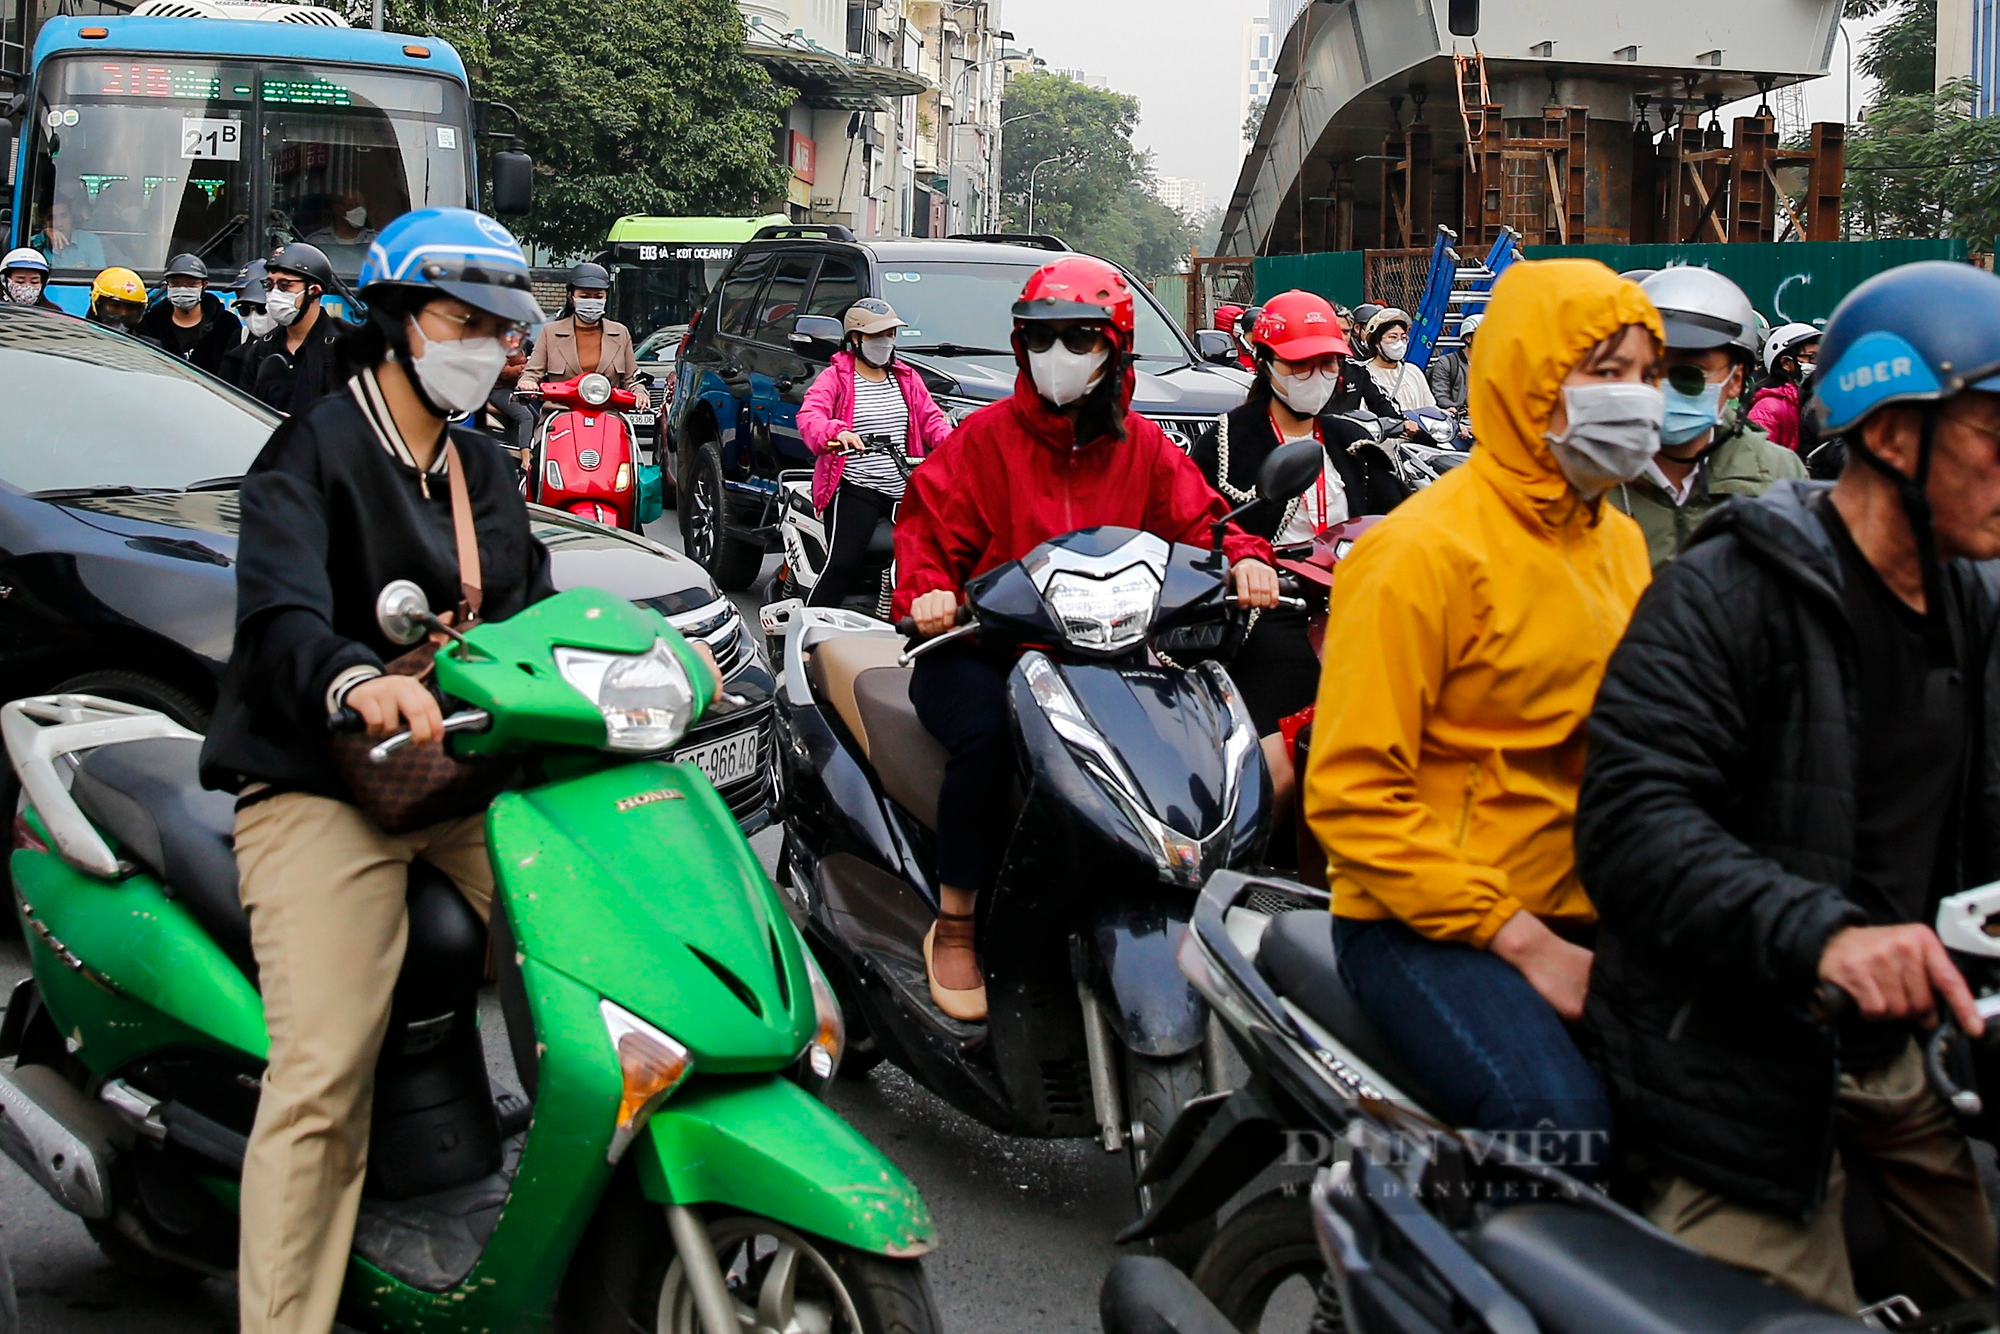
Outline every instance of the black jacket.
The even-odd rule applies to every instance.
[[[1324,415],[1318,420],[1329,457],[1344,484],[1350,517],[1386,513],[1409,495],[1409,489],[1395,473],[1388,457],[1364,427],[1342,416]],[[1226,418],[1228,470],[1225,476],[1218,476],[1218,451],[1226,445],[1220,433],[1199,438],[1190,455],[1208,479],[1236,506],[1253,487],[1262,462],[1278,445],[1267,406],[1253,402],[1233,410]],[[1277,534],[1289,505],[1265,505],[1243,516],[1237,522],[1246,531],[1270,540]]]
[[[326,692],[336,676],[353,666],[381,664],[407,651],[382,637],[373,609],[380,588],[395,578],[415,579],[441,611],[459,604],[459,576],[448,483],[443,473],[424,476],[384,448],[353,395],[344,388],[279,425],[242,482],[235,641],[201,759],[204,784],[233,792],[254,781],[345,800],[349,795],[327,757]],[[531,534],[516,467],[487,436],[456,429],[451,434],[463,461],[481,557],[484,620],[502,620],[552,593],[546,548]]]
[[[246,345],[242,352],[240,387],[281,412],[301,413],[315,401],[345,384],[350,377],[338,344],[350,327],[323,308],[295,355],[287,352],[287,328],[281,327]],[[265,365],[273,354],[286,355],[292,366],[282,374],[266,374]]]
[[[201,370],[220,376],[224,375],[226,358],[243,343],[244,333],[242,324],[213,293],[204,292],[201,301],[202,322],[192,331],[183,330],[173,323],[174,306],[164,299],[158,300],[145,312],[138,327],[138,335],[152,340],[168,351],[180,355]]]
[[[1381,389],[1368,369],[1365,361],[1348,359],[1342,362],[1341,385],[1324,412],[1331,414],[1365,413],[1378,417],[1401,418],[1402,410]]]
[[[1593,709],[1576,829],[1578,868],[1602,921],[1585,1020],[1616,1104],[1621,1143],[1747,1206],[1801,1218],[1819,1205],[1830,1161],[1838,1072],[1838,1034],[1809,1013],[1822,949],[1835,930],[1867,920],[1843,892],[1852,879],[1858,704],[1854,689],[1854,631],[1842,604],[1839,554],[1813,507],[1825,502],[1826,485],[1785,480],[1759,498],[1733,501],[1697,531],[1682,558],[1658,572],[1612,658]],[[1992,642],[2000,600],[2000,570],[1960,563],[1945,573],[1962,618],[1970,728],[1956,839],[1940,876],[1954,891],[2000,874],[2000,741],[1992,708],[2000,693]]]

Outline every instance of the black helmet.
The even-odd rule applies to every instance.
[[[253,260],[238,274],[236,299],[239,304],[262,305],[266,303],[268,278],[266,262],[262,260]]]
[[[197,255],[190,253],[182,253],[172,257],[165,270],[164,277],[175,277],[194,278],[206,282],[210,276],[207,266]]]
[[[583,262],[574,266],[569,274],[568,285],[571,289],[607,290],[611,284],[610,274],[603,265],[593,262]]]
[[[326,290],[333,290],[337,285],[330,262],[324,252],[314,245],[294,240],[281,248],[267,261],[268,272],[292,274]]]

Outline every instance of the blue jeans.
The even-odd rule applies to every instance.
[[[1610,1162],[1611,1107],[1600,1078],[1582,1056],[1558,1015],[1512,965],[1482,949],[1428,940],[1397,920],[1363,921],[1335,917],[1335,944],[1343,978],[1369,1020],[1438,1099],[1454,1124],[1490,1131],[1560,1132],[1522,1136],[1517,1143],[1587,1179],[1603,1176]]]

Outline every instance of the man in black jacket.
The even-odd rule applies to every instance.
[[[1968,1146],[1949,1109],[1929,1088],[1916,1039],[1947,1010],[1973,1035],[1984,1027],[1967,984],[1930,927],[1941,897],[2000,875],[2000,665],[1992,649],[2000,596],[2000,528],[2000,277],[1944,263],[1906,266],[1857,288],[1826,328],[1817,389],[1822,431],[1847,438],[1850,459],[1834,487],[1792,480],[1718,511],[1642,599],[1596,698],[1576,832],[1579,867],[1602,921],[1585,1020],[1616,1104],[1621,1145],[1641,1173],[1646,1213],[1694,1246],[1845,1311],[1858,1299],[1841,1223],[1847,1176],[1864,1176],[1889,1221],[1891,1272],[1870,1278],[1930,1309],[1992,1289],[1996,1239]],[[1844,993],[1827,1019],[1824,987]]]
[[[329,260],[319,249],[301,241],[284,246],[266,262],[266,311],[279,327],[248,344],[243,354],[241,387],[281,412],[297,413],[346,382],[349,374],[338,345],[346,326],[323,307],[321,297],[336,284]]]
[[[224,375],[227,356],[243,343],[243,325],[207,287],[209,270],[198,256],[188,253],[172,257],[165,272],[165,293],[151,305],[139,323],[137,333],[210,374]]]

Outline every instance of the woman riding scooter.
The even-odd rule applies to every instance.
[[[646,379],[637,366],[632,335],[626,326],[605,316],[610,276],[602,265],[587,262],[575,265],[569,276],[566,305],[536,339],[532,354],[517,383],[521,390],[534,390],[545,380],[565,380],[593,372],[605,375],[614,387],[633,391],[639,411],[651,408]]]
[[[1410,493],[1367,428],[1327,410],[1351,375],[1350,350],[1330,302],[1312,293],[1294,290],[1272,297],[1249,334],[1257,374],[1246,403],[1224,418],[1216,434],[1198,441],[1191,454],[1205,475],[1234,506],[1249,503],[1259,467],[1272,450],[1294,441],[1317,439],[1326,457],[1320,482],[1286,507],[1266,507],[1244,517],[1244,529],[1280,547],[1308,542],[1321,531],[1357,516],[1388,513]],[[1304,612],[1277,610],[1260,615],[1229,668],[1262,738],[1273,776],[1275,809],[1289,810],[1294,768],[1287,748],[1278,743],[1279,721],[1311,705],[1320,675],[1319,658],[1308,638]]]
[[[202,758],[205,784],[239,793],[234,842],[268,1025],[269,1064],[244,1167],[239,1280],[243,1331],[329,1331],[341,1291],[367,1163],[371,1081],[404,951],[406,867],[419,856],[447,875],[483,917],[493,894],[482,809],[402,835],[387,834],[359,807],[328,756],[327,716],[345,705],[380,739],[407,728],[416,745],[437,745],[443,733],[439,703],[417,678],[384,670],[402,652],[377,625],[377,591],[394,579],[415,579],[435,606],[458,606],[460,618],[504,619],[552,593],[546,549],[532,535],[510,464],[489,440],[445,423],[481,405],[525,326],[540,318],[525,259],[501,225],[463,208],[408,212],[384,230],[358,277],[370,322],[346,334],[346,363],[359,369],[345,385],[281,424],[242,483],[236,641]]]
[[[882,436],[914,458],[927,455],[951,435],[951,421],[937,406],[919,372],[895,356],[896,331],[905,324],[887,302],[874,297],[859,300],[845,312],[845,345],[809,388],[797,417],[803,442],[818,456],[813,479],[813,503],[825,515],[829,539],[826,565],[807,600],[811,606],[839,607],[852,591],[865,559],[869,540],[880,521],[891,519],[906,490],[905,476],[890,457],[860,453],[868,436]]]
[[[922,636],[941,634],[954,626],[966,581],[1060,534],[1095,525],[1126,525],[1175,541],[1207,545],[1211,525],[1229,510],[1191,460],[1151,422],[1132,411],[1134,298],[1120,270],[1104,261],[1080,255],[1062,258],[1035,271],[1013,309],[1017,383],[1013,396],[974,413],[912,477],[896,535],[896,616],[910,616]],[[923,945],[932,999],[947,1016],[971,1022],[986,1018],[985,986],[975,951],[974,911],[979,893],[993,884],[1004,847],[1013,758],[1006,686],[1008,664],[957,644],[919,658],[909,692],[920,720],[949,752],[937,815],[940,913]],[[1268,543],[1232,527],[1225,543],[1235,595],[1248,608],[1275,606],[1279,588]]]

